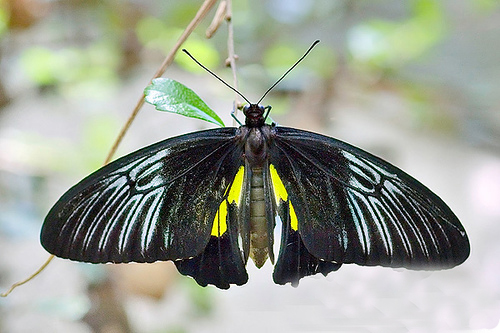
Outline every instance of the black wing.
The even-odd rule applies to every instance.
[[[171,260],[184,259],[200,255],[209,243],[214,218],[227,188],[233,180],[242,162],[242,148],[235,144],[235,128],[222,128],[193,133],[165,140],[134,152],[105,166],[86,178],[66,192],[48,213],[41,231],[41,243],[46,250],[59,257],[94,263],[115,262],[151,262],[159,260]]]
[[[237,223],[238,219],[237,214],[238,207],[233,203],[228,203],[228,214],[226,220],[228,227],[227,231],[219,236],[212,235],[204,251],[200,254],[192,258],[175,261],[176,267],[181,274],[193,277],[199,285],[204,286],[211,284],[222,289],[228,289],[231,284],[242,285],[248,281],[248,275],[245,268],[246,261],[243,257],[241,249],[238,243],[239,237]]]
[[[354,263],[362,265],[378,265],[416,269],[447,268],[459,265],[468,257],[470,249],[468,238],[462,225],[446,204],[426,187],[393,165],[362,150],[332,138],[309,132],[290,128],[275,127],[274,145],[270,147],[270,159],[283,183],[297,216],[300,239],[312,256],[322,260],[337,263]]]
[[[338,270],[343,265],[340,263],[336,263],[319,259],[311,254],[304,245],[298,230],[294,230],[292,226],[290,212],[290,201],[288,200],[285,202],[280,202],[278,212],[281,218],[282,224],[282,231],[279,256],[274,269],[273,276],[274,282],[282,285],[290,282],[294,287],[298,286],[299,280],[304,277],[321,273],[325,276],[330,272]]]

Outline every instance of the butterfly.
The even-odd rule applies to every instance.
[[[245,124],[238,127],[226,127],[195,132],[167,139],[126,155],[96,171],[68,190],[49,211],[41,229],[41,244],[49,252],[61,258],[93,263],[112,263],[173,261],[181,274],[193,277],[201,287],[210,284],[222,289],[248,282],[246,263],[250,257],[260,269],[268,259],[274,264],[273,281],[278,284],[290,283],[296,287],[301,278],[319,273],[326,275],[349,263],[367,266],[403,267],[410,269],[436,269],[451,268],[464,262],[469,255],[470,245],[464,228],[450,208],[433,192],[397,167],[361,149],[336,139],[311,132],[265,123],[271,108],[262,106],[260,102],[244,105]],[[281,226],[280,247],[275,261],[274,230],[277,225]]]

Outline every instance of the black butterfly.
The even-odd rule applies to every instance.
[[[450,268],[460,264],[469,256],[470,246],[465,230],[455,215],[441,199],[422,184],[393,165],[360,149],[338,140],[303,130],[264,124],[270,109],[257,103],[244,106],[245,124],[238,128],[227,127],[196,132],[168,139],[136,151],[99,169],[66,192],[48,213],[41,231],[41,243],[46,250],[59,257],[94,263],[154,262],[160,260],[173,260],[181,274],[191,276],[202,286],[209,284],[225,289],[232,284],[241,285],[248,281],[245,266],[250,256],[259,268],[269,258],[274,264],[273,237],[277,216],[281,222],[281,244],[273,275],[275,283],[297,285],[300,278],[318,273],[326,275],[347,263],[371,266],[376,265],[414,269]]]

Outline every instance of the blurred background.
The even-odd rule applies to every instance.
[[[172,263],[113,265],[91,265],[56,259],[39,277],[0,300],[0,332],[159,332],[391,332],[484,331],[496,329],[500,318],[500,68],[500,2],[496,0],[387,0],[365,1],[339,0],[237,0],[232,4],[240,92],[254,102],[318,38],[322,43],[263,102],[273,106],[272,118],[280,124],[318,132],[349,142],[393,162],[435,191],[457,214],[468,232],[472,248],[471,256],[464,264],[449,271],[425,272],[347,265],[329,275],[304,278],[297,287],[273,285],[269,261],[260,271],[249,262],[249,283],[223,291],[212,287],[200,288],[192,279],[179,275]],[[166,1],[0,0],[0,286],[3,290],[36,270],[48,256],[39,243],[39,231],[45,214],[64,191],[102,164],[114,139],[160,63],[201,5],[200,0]],[[211,127],[207,123],[157,111],[145,105],[120,147],[118,156],[171,136]],[[164,76],[179,80],[199,94],[229,125],[234,94],[181,53]],[[204,37],[215,7],[183,46],[208,67],[232,83],[230,70],[224,67],[228,28],[223,24],[212,40]]]

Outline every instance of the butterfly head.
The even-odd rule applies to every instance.
[[[265,116],[264,114],[268,108],[270,111],[270,106],[265,107],[259,104],[251,104],[244,105],[243,112],[245,116],[245,125],[249,127],[259,127],[264,125],[267,114]]]

